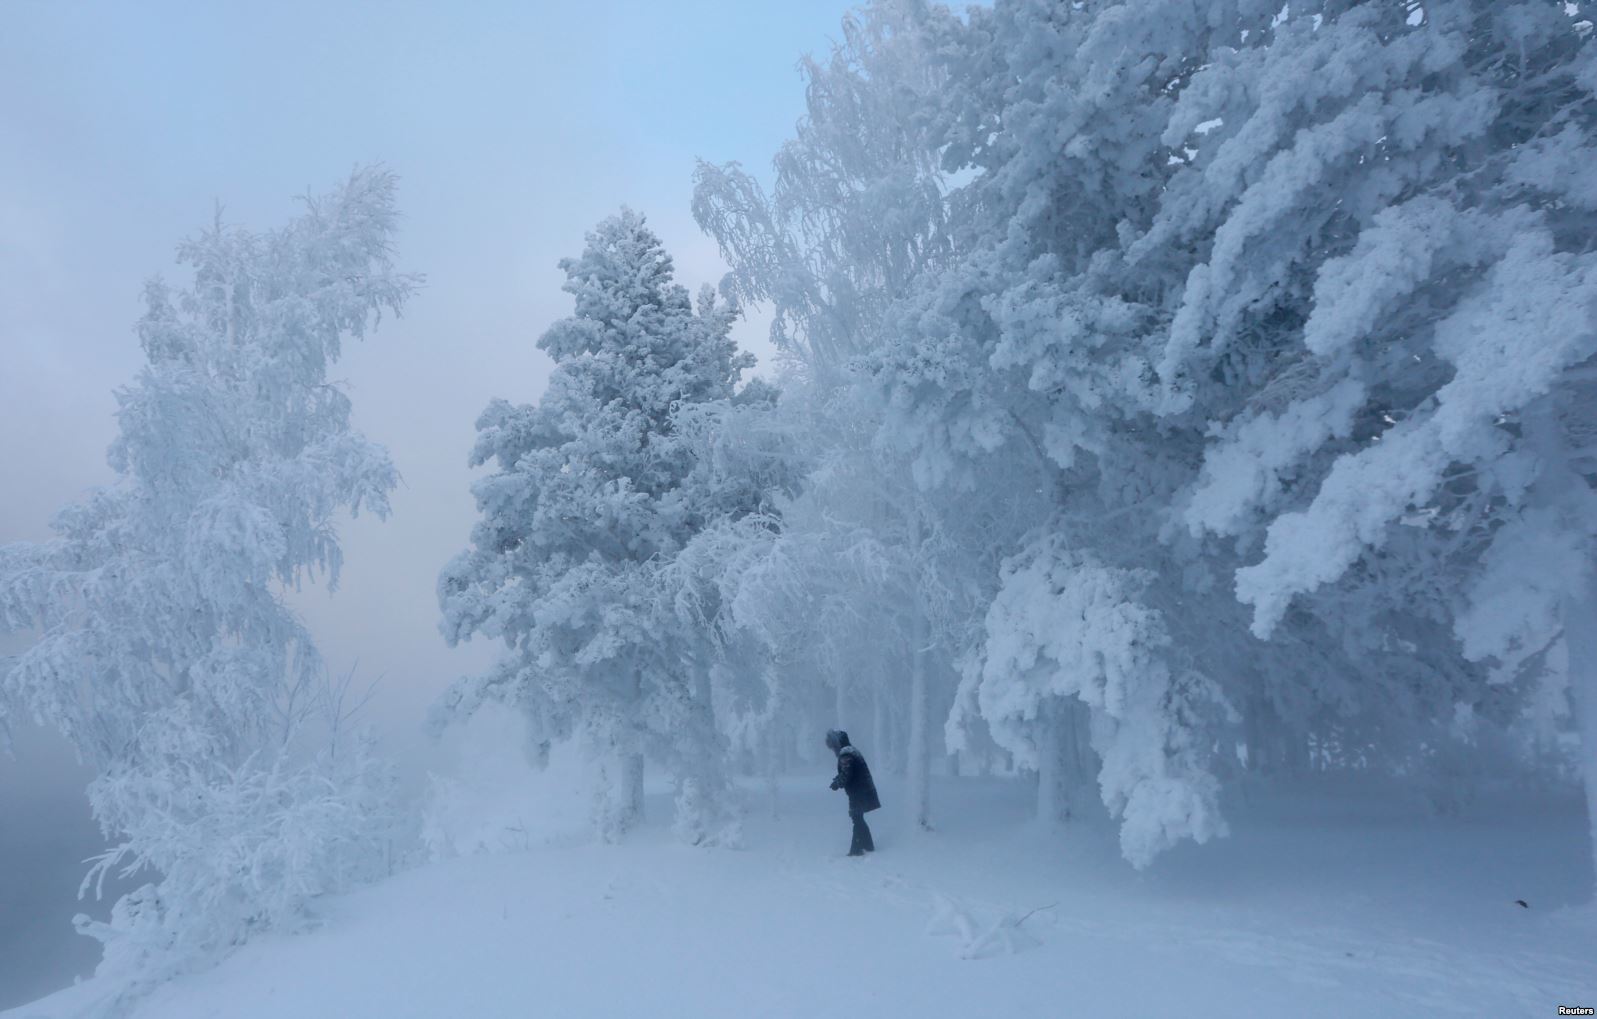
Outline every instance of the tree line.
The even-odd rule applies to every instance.
[[[1102,808],[1119,826],[1124,857],[1141,868],[1175,843],[1223,835],[1227,789],[1319,770],[1358,769],[1459,793],[1501,778],[1580,780],[1597,819],[1597,414],[1597,68],[1590,19],[1567,3],[1196,0],[1007,0],[958,12],[916,0],[877,0],[846,20],[833,52],[805,62],[807,112],[776,157],[768,185],[736,165],[699,165],[692,210],[732,269],[720,287],[689,294],[645,220],[628,210],[598,225],[564,269],[575,309],[538,340],[556,368],[535,404],[492,403],[477,421],[477,524],[438,582],[445,637],[503,641],[497,666],[451,687],[434,716],[444,726],[493,701],[522,710],[540,746],[576,738],[593,754],[596,832],[616,839],[638,820],[645,766],[671,777],[680,836],[715,843],[736,826],[733,774],[777,775],[843,722],[902,767],[913,820],[931,826],[933,769],[1014,767],[1035,775],[1040,818]],[[205,851],[217,792],[307,834],[306,852],[275,865],[306,895],[357,871],[383,769],[359,754],[282,751],[302,734],[315,652],[273,591],[314,569],[337,571],[336,509],[383,506],[394,476],[384,453],[349,429],[347,398],[325,378],[341,342],[408,298],[416,281],[391,267],[392,178],[366,170],[282,232],[259,237],[220,227],[182,249],[195,281],[178,296],[152,286],[139,332],[151,363],[122,399],[116,487],[62,513],[55,542],[0,551],[0,619],[42,639],[0,670],[4,703],[58,725],[98,767],[96,816],[167,878],[122,912],[166,918],[237,902],[212,939],[277,915],[231,872],[179,878]],[[743,307],[768,306],[778,370],[753,380],[730,332]]]

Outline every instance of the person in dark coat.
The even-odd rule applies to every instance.
[[[848,812],[853,825],[852,841],[848,856],[860,856],[867,852],[873,852],[875,848],[871,832],[864,819],[865,813],[881,808],[881,804],[867,762],[858,749],[851,745],[847,733],[840,730],[831,730],[826,735],[826,744],[837,756],[837,774],[829,787],[833,790],[844,790],[848,797]]]

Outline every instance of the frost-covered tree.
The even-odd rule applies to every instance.
[[[1413,756],[1461,706],[1509,725],[1531,692],[1525,678],[1494,689],[1484,658],[1536,658],[1551,636],[1507,635],[1551,587],[1544,575],[1515,591],[1493,575],[1491,609],[1472,613],[1465,593],[1504,525],[1519,513],[1534,475],[1585,444],[1526,443],[1528,435],[1580,434],[1579,364],[1590,355],[1589,211],[1563,193],[1571,182],[1562,165],[1592,144],[1589,25],[1556,4],[1314,5],[1124,5],[1065,12],[999,4],[989,39],[1023,62],[996,78],[973,63],[971,116],[987,116],[996,102],[1010,131],[974,158],[991,166],[972,182],[984,210],[1014,210],[967,269],[945,278],[939,300],[976,299],[983,313],[951,329],[962,357],[986,360],[969,385],[931,389],[960,414],[919,442],[926,469],[967,470],[960,435],[981,434],[977,406],[1001,408],[1022,383],[1044,402],[1011,411],[1074,476],[1059,525],[1103,558],[1128,563],[1111,535],[1090,536],[1091,520],[1134,512],[1166,570],[1159,588],[1201,595],[1233,576],[1261,644],[1250,645],[1223,604],[1202,605],[1216,653],[1199,656],[1248,720],[1250,750],[1272,729],[1301,753],[1309,740],[1355,739],[1392,764]],[[897,364],[910,367],[929,350],[923,328]],[[1082,497],[1080,465],[1097,474],[1098,508]],[[1025,73],[1043,37],[1053,68]],[[1001,451],[1005,421],[990,414],[988,441]],[[1046,110],[1056,126],[1032,132],[1026,119]],[[924,394],[898,385],[897,396],[924,409]]]
[[[340,885],[381,859],[383,770],[360,743],[328,738],[339,717],[314,710],[331,687],[309,634],[283,600],[284,589],[321,578],[336,586],[341,561],[336,524],[344,511],[386,513],[397,474],[385,451],[350,427],[350,398],[327,376],[346,339],[363,337],[385,311],[397,313],[420,281],[392,266],[395,178],[382,170],[364,168],[326,195],[305,199],[304,213],[281,230],[254,234],[221,221],[177,249],[192,277],[180,286],[151,281],[137,330],[148,362],[118,398],[118,436],[109,453],[117,481],[56,516],[52,541],[0,548],[0,625],[35,638],[24,653],[0,663],[0,695],[12,709],[60,730],[97,772],[88,792],[94,814],[114,846],[96,869],[161,875],[116,904],[111,925],[89,924],[84,930],[107,941],[107,964],[167,965],[233,944],[254,928],[292,920],[309,897]]]
[[[872,360],[871,373],[887,407],[881,436],[909,455],[916,476],[954,519],[968,491],[1038,492],[1028,523],[995,535],[991,551],[1003,562],[949,722],[956,743],[978,722],[1039,776],[1038,811],[1049,821],[1066,794],[1055,783],[1083,769],[1095,774],[1102,800],[1120,820],[1126,856],[1141,865],[1177,837],[1206,838],[1220,831],[1211,745],[1189,732],[1230,717],[1217,676],[1239,671],[1223,613],[1207,595],[1214,567],[1198,549],[1161,546],[1163,512],[1197,464],[1198,441],[1153,420],[1143,343],[1154,320],[1138,299],[1159,293],[1160,276],[1096,286],[1122,236],[1152,215],[1174,163],[1159,136],[1175,92],[1221,40],[1237,41],[1239,17],[1268,28],[1269,13],[1222,5],[1060,5],[1018,2],[971,10],[965,19],[907,4],[920,45],[943,68],[944,89],[917,117],[945,175],[963,181],[947,198],[955,255],[922,277],[885,317],[887,341]],[[1111,660],[1139,663],[1114,675],[1102,665]]]
[[[847,16],[842,25],[843,40],[824,62],[808,57],[800,64],[807,81],[806,115],[774,159],[776,174],[772,194],[736,164],[697,166],[693,204],[695,219],[715,239],[732,270],[725,285],[743,302],[768,302],[773,314],[770,339],[788,363],[825,395],[844,381],[850,360],[882,341],[877,329],[883,312],[924,268],[946,256],[949,249],[944,180],[934,151],[925,144],[923,111],[939,93],[942,74],[922,47],[926,34],[912,30],[921,5],[891,4],[873,6],[868,17]]]
[[[930,824],[929,774],[936,734],[934,714],[953,696],[948,682],[962,627],[949,622],[947,560],[936,557],[949,533],[933,519],[901,456],[874,443],[882,405],[857,386],[856,361],[883,343],[882,316],[920,274],[947,257],[949,249],[944,181],[918,113],[936,100],[941,72],[920,46],[926,36],[910,30],[913,12],[905,5],[883,5],[864,18],[846,18],[841,42],[825,61],[806,60],[807,114],[775,160],[775,186],[770,194],[736,165],[698,167],[693,211],[733,269],[727,282],[743,300],[768,302],[773,312],[772,338],[786,370],[784,409],[789,427],[809,455],[802,495],[784,510],[782,532],[765,563],[746,563],[749,586],[737,601],[747,625],[768,636],[790,686],[825,685],[832,695],[822,727],[849,726],[848,713],[868,714],[878,761],[886,756],[906,774],[911,817],[922,827]],[[794,618],[795,597],[809,608]],[[803,648],[796,659],[779,648]]]
[[[1337,744],[1394,770],[1411,770],[1463,712],[1506,729],[1561,697],[1561,673],[1586,674],[1576,626],[1590,589],[1591,157],[1594,77],[1590,22],[1571,4],[1446,1],[1430,4],[1156,0],[1075,4],[1006,0],[959,14],[911,0],[874,3],[820,81],[771,205],[735,176],[707,179],[722,203],[700,210],[742,279],[852,355],[882,407],[877,444],[903,452],[938,525],[954,530],[991,491],[1021,497],[1001,527],[963,547],[979,610],[948,732],[954,744],[981,727],[1041,773],[1039,810],[1055,810],[1060,756],[1095,769],[1102,800],[1120,818],[1126,855],[1139,865],[1176,839],[1219,833],[1217,782],[1237,767],[1215,749],[1240,741],[1248,769],[1299,770]],[[854,243],[905,226],[935,246]],[[919,263],[884,255],[933,252]]]
[[[756,722],[763,738],[797,741],[815,751],[826,728],[848,725],[867,731],[878,760],[906,774],[911,818],[922,827],[930,824],[929,776],[933,703],[942,699],[931,624],[938,578],[925,569],[932,536],[915,533],[922,509],[898,462],[850,444],[868,436],[859,411],[840,400],[828,404],[823,417],[802,387],[787,391],[778,421],[785,432],[809,447],[768,526],[739,534],[743,541],[724,545],[720,561],[704,564],[725,610],[719,624],[731,642],[749,638],[763,657],[771,693],[756,700],[765,707]]]
[[[1150,236],[1156,245],[1199,234],[1212,236],[1180,294],[1160,367],[1172,401],[1198,400],[1218,364],[1278,381],[1274,405],[1239,405],[1215,433],[1182,520],[1191,530],[1235,537],[1254,560],[1236,572],[1236,594],[1252,608],[1254,632],[1269,637],[1304,611],[1376,624],[1418,612],[1429,616],[1428,645],[1406,634],[1411,651],[1485,665],[1436,691],[1472,710],[1506,687],[1526,702],[1546,678],[1566,688],[1580,731],[1588,797],[1597,797],[1597,729],[1592,710],[1597,671],[1583,640],[1592,629],[1593,540],[1597,533],[1593,358],[1597,353],[1597,203],[1590,186],[1597,147],[1597,57],[1590,24],[1573,5],[1452,3],[1402,9],[1360,4],[1317,25],[1295,19],[1279,27],[1280,43],[1196,75],[1165,135],[1172,139],[1193,123],[1220,120],[1180,190],[1206,193],[1206,208],[1168,215]],[[1226,187],[1214,167],[1222,160],[1255,168]],[[1239,93],[1289,97],[1292,103],[1237,103]],[[1248,340],[1266,321],[1276,324],[1268,344]],[[1367,624],[1365,645],[1378,652],[1384,637]],[[1327,209],[1325,187],[1340,197]]]
[[[537,343],[556,363],[547,391],[534,406],[493,402],[480,418],[472,464],[494,463],[497,469],[474,486],[482,518],[472,532],[472,546],[445,569],[438,583],[446,636],[452,643],[479,634],[505,640],[507,656],[491,674],[462,681],[446,696],[446,713],[468,712],[485,697],[520,705],[545,739],[581,733],[595,753],[599,777],[595,819],[600,835],[612,839],[638,820],[644,757],[661,762],[678,781],[679,822],[696,838],[722,802],[724,777],[701,632],[686,632],[672,597],[663,595],[667,567],[690,539],[713,523],[759,509],[760,491],[701,470],[699,431],[683,424],[698,408],[732,402],[738,377],[752,359],[738,353],[728,333],[736,311],[705,288],[696,305],[674,281],[672,261],[641,217],[627,210],[597,226],[580,257],[562,261],[576,314],[551,326]]]

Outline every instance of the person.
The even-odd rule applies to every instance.
[[[858,749],[851,745],[847,733],[840,730],[831,730],[826,735],[826,744],[837,756],[837,774],[829,787],[833,790],[844,790],[848,797],[848,812],[853,825],[852,840],[848,856],[861,856],[875,849],[871,832],[864,819],[865,813],[881,808],[881,804],[867,762]]]

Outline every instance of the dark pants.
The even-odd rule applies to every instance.
[[[853,856],[862,855],[866,852],[873,852],[875,848],[871,832],[866,823],[863,811],[850,809],[849,816],[853,824],[852,838],[849,855]]]

